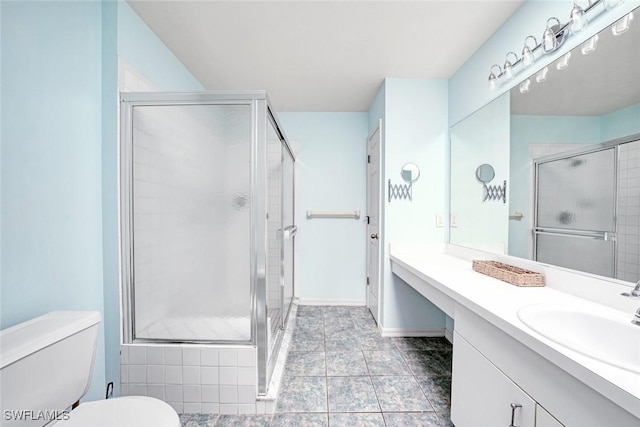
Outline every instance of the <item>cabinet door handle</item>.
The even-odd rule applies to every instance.
[[[523,406],[520,404],[511,403],[510,405],[511,407],[511,422],[509,426],[510,427],[518,427],[514,425],[515,416],[515,412],[517,408],[521,408]]]

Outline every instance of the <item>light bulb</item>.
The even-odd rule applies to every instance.
[[[544,68],[537,73],[536,77],[536,81],[539,83],[543,82],[547,79],[546,78],[548,71],[548,67],[545,66]]]
[[[570,23],[569,28],[571,33],[575,34],[580,32],[584,30],[587,26],[588,20],[584,11],[575,1],[573,7],[570,13]]]
[[[628,31],[630,27],[631,22],[633,19],[633,12],[631,12],[624,16],[613,24],[611,28],[613,36],[617,36],[620,35]]]
[[[557,69],[559,70],[563,70],[567,68],[568,68],[569,62],[569,60],[571,56],[571,52],[569,52],[563,56],[558,62],[556,66]]]
[[[525,43],[522,52],[522,64],[525,69],[531,66],[535,60],[534,54],[532,50],[527,43],[528,39],[533,39],[534,43],[534,49],[537,44],[537,39],[533,36],[529,36],[525,39]]]
[[[510,52],[508,53],[507,53],[505,62],[503,68],[504,76],[506,80],[510,80],[512,79],[514,75],[513,68],[513,63],[517,62],[518,59],[516,54],[514,52]],[[514,57],[514,61],[512,63],[509,59],[510,54]]]
[[[489,78],[488,76],[488,81],[489,89],[491,90],[495,90],[497,86],[498,82],[497,81],[497,76],[499,76],[502,72],[502,71],[499,65],[495,64],[491,67]],[[499,73],[495,74],[493,70],[497,67]]]
[[[554,26],[556,27],[560,27],[560,22],[557,18],[553,17],[547,20],[547,27],[543,34],[542,43],[542,47],[545,53],[549,53],[555,51],[559,46],[557,35],[554,30]],[[551,24],[552,21],[556,21],[555,25]]]
[[[596,50],[598,43],[599,38],[598,34],[595,34],[594,36],[589,39],[585,42],[583,44],[581,48],[581,51],[583,55],[587,55],[592,53]]]

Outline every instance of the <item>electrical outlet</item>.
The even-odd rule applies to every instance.
[[[444,227],[444,223],[443,216],[444,215],[438,214],[436,216],[436,227]]]
[[[450,217],[450,227],[457,227],[457,215],[455,214],[451,214]]]

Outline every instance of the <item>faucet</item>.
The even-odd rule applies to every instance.
[[[621,294],[621,295],[629,297],[640,298],[640,279],[636,284],[633,290],[629,293],[626,292]]]
[[[631,322],[632,323],[636,325],[640,326],[640,308],[638,308]]]

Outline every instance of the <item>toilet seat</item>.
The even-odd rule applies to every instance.
[[[61,420],[54,424],[57,427],[180,427],[180,421],[177,413],[170,405],[158,399],[144,396],[127,396],[104,400],[82,403],[74,410],[70,412],[70,417],[66,420]]]

